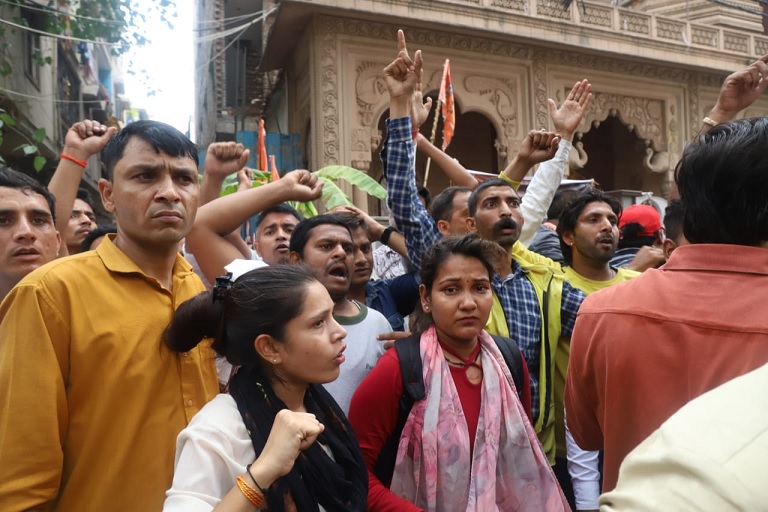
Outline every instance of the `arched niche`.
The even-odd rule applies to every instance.
[[[577,170],[571,169],[570,179],[595,179],[605,191],[623,189],[628,190],[649,191],[661,197],[666,193],[665,187],[666,172],[653,172],[648,169],[653,155],[657,155],[649,141],[640,137],[635,129],[625,124],[617,112],[601,121],[593,121],[589,130],[579,135],[576,142],[579,152],[585,154],[583,167]]]

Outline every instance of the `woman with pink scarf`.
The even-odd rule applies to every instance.
[[[351,403],[349,419],[358,438],[369,472],[368,511],[474,511],[565,511],[569,508],[521,403],[509,368],[495,342],[483,329],[489,317],[493,300],[491,260],[497,248],[473,234],[460,238],[445,238],[428,251],[422,264],[420,293],[422,309],[430,323],[420,336],[420,351],[426,398],[414,402],[400,435],[390,485],[381,482],[387,479],[376,466],[388,440],[398,428],[398,413],[404,388],[397,350],[389,350],[358,388]]]

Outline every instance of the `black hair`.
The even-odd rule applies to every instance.
[[[420,272],[421,282],[429,292],[430,291],[441,266],[449,257],[457,255],[475,258],[481,261],[488,271],[490,279],[494,272],[492,261],[495,257],[497,244],[481,239],[476,233],[470,233],[463,236],[446,236],[425,251],[423,258]]]
[[[561,214],[565,208],[583,192],[583,190],[572,188],[565,188],[557,190],[547,211],[547,219],[552,220],[559,219]]]
[[[560,215],[557,227],[557,233],[559,237],[561,251],[566,264],[571,265],[573,256],[571,247],[564,242],[562,237],[564,233],[574,231],[578,222],[579,217],[587,205],[596,202],[602,202],[608,204],[613,212],[619,218],[623,209],[621,203],[614,197],[605,194],[600,190],[593,189],[580,192],[563,210]]]
[[[437,195],[434,198],[431,203],[431,217],[437,222],[441,220],[448,221],[450,220],[454,212],[454,201],[456,194],[466,192],[471,192],[471,188],[460,186],[452,186],[446,188]]]
[[[679,244],[683,231],[682,232],[684,210],[682,200],[676,199],[669,202],[665,210],[664,224],[666,235],[669,238],[677,244]]]
[[[498,253],[500,248],[497,244],[481,238],[475,233],[470,233],[462,236],[448,236],[443,238],[426,250],[422,260],[420,272],[421,283],[425,286],[427,292],[431,292],[434,281],[441,267],[452,256],[456,255],[479,259],[487,270],[490,280],[494,273],[493,263]],[[421,311],[417,321],[416,332],[423,332],[432,321],[431,314]]]
[[[233,365],[259,369],[271,377],[255,348],[254,340],[260,335],[266,334],[278,341],[284,341],[286,324],[300,314],[304,304],[308,285],[317,281],[311,270],[301,265],[278,265],[259,268],[246,273],[228,286],[218,286],[211,290],[203,292],[181,304],[174,314],[173,319],[164,332],[164,343],[173,351],[186,352],[194,348],[205,338],[213,338],[212,348]]]
[[[514,190],[514,187],[506,180],[499,178],[491,178],[480,183],[472,192],[469,198],[468,207],[469,217],[474,217],[476,213],[480,193],[487,189],[487,188],[504,186]]]
[[[91,250],[91,246],[94,241],[99,238],[117,232],[116,226],[112,225],[106,226],[98,226],[94,229],[89,232],[84,239],[81,245],[81,252],[85,252]]]
[[[55,200],[53,194],[45,187],[33,178],[27,175],[8,167],[2,167],[0,170],[0,187],[10,188],[19,190],[27,195],[31,193],[37,194],[42,196],[48,204],[53,223],[56,224],[55,209]]]
[[[292,233],[289,244],[289,251],[298,253],[303,260],[304,254],[304,249],[309,239],[311,231],[317,226],[326,224],[342,226],[350,233],[350,238],[352,237],[351,230],[349,226],[349,221],[342,214],[336,213],[330,213],[316,216],[303,220],[297,224]]]
[[[254,230],[258,230],[259,227],[264,218],[273,213],[284,214],[289,214],[295,217],[300,222],[305,218],[293,207],[287,203],[283,202],[263,210],[258,216],[255,222]]]
[[[417,189],[418,195],[424,199],[426,209],[429,209],[432,200],[430,191],[424,186],[418,184]]]
[[[172,126],[158,121],[143,120],[128,124],[117,133],[107,144],[103,150],[102,155],[109,179],[112,180],[115,166],[123,156],[125,148],[132,137],[136,137],[146,142],[158,153],[162,152],[172,157],[190,157],[195,163],[196,167],[199,167],[198,147],[182,133]]]
[[[644,236],[638,236],[638,234],[643,232],[647,229],[641,224],[636,222],[632,222],[623,225],[620,229],[621,236],[619,242],[619,247],[622,248],[652,246],[657,241],[658,234],[652,237]]]
[[[737,120],[720,124],[688,145],[676,168],[675,177],[684,207],[683,222],[683,233],[690,243],[708,243],[756,246],[768,240],[768,163],[765,157],[765,149],[768,145],[768,117]]]
[[[76,198],[81,200],[85,202],[92,210],[94,207],[93,201],[90,194],[90,193],[87,189],[83,187],[79,187],[77,191]]]

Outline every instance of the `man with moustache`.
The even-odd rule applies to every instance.
[[[568,282],[588,295],[605,288],[635,277],[641,273],[625,268],[617,268],[610,265],[611,260],[617,249],[619,238],[618,223],[622,213],[621,205],[616,199],[597,190],[590,190],[575,198],[562,212],[557,227],[562,253],[567,265],[564,269]]]
[[[354,391],[373,368],[384,351],[384,342],[378,340],[378,336],[392,331],[390,325],[382,314],[367,307],[364,303],[348,298],[351,280],[351,272],[355,249],[348,219],[339,214],[324,214],[301,221],[295,228],[291,236],[289,260],[291,264],[303,264],[313,269],[321,283],[325,286],[334,303],[334,317],[347,331],[345,360],[338,378],[324,386],[346,414]]]
[[[0,307],[0,463],[0,510],[113,511],[160,510],[172,480],[176,437],[198,410],[219,391],[212,349],[205,345],[183,354],[171,353],[160,340],[177,305],[204,290],[202,283],[178,252],[179,243],[191,227],[198,206],[197,147],[174,127],[153,121],[140,121],[125,126],[105,147],[102,154],[109,178],[99,181],[102,204],[116,216],[117,230],[95,250],[55,261],[29,274],[10,292]],[[93,154],[82,154],[76,158],[85,160]]]
[[[61,243],[60,236],[55,226],[55,211],[53,195],[44,187],[32,178],[9,168],[0,168],[0,269],[0,302],[21,279],[32,271],[57,257]]]
[[[565,435],[562,400],[568,353],[562,346],[567,345],[584,294],[568,284],[558,263],[527,250],[518,240],[524,225],[520,199],[510,179],[494,178],[481,183],[471,194],[468,203],[467,227],[484,238],[497,242],[501,248],[512,256],[501,259],[492,283],[495,292],[493,309],[486,330],[493,334],[512,337],[521,349],[530,369],[534,426],[552,465],[558,457],[556,472],[567,477]],[[439,235],[423,236],[425,222],[418,222],[425,216],[412,213],[419,207],[408,192],[415,184],[415,157],[412,140],[411,116],[426,118],[427,105],[421,104],[422,62],[420,51],[411,59],[406,48],[404,35],[398,34],[398,56],[384,71],[390,98],[390,119],[388,123],[388,134],[382,152],[389,193],[388,200],[398,225],[404,230],[411,260],[418,268],[421,250]],[[580,80],[572,89],[559,110],[551,100],[550,111],[556,126],[565,140],[570,139],[581,120],[591,97],[589,83]],[[548,202],[543,208],[541,221],[548,206]],[[532,239],[536,227],[530,230]]]
[[[579,194],[563,209],[558,220],[557,231],[560,238],[561,250],[567,265],[564,269],[567,281],[587,295],[638,276],[641,273],[625,268],[616,268],[610,265],[610,261],[617,249],[619,237],[618,223],[622,212],[621,204],[614,198],[604,194],[598,190],[593,189]],[[599,452],[582,450],[574,441],[567,430],[566,435],[568,467],[574,490],[576,510],[597,510],[600,492]]]
[[[484,182],[474,190],[468,202],[469,216],[467,220],[468,227],[486,239],[494,241],[511,256],[499,264],[492,283],[495,291],[494,306],[486,330],[495,334],[513,337],[520,347],[531,370],[534,426],[552,463],[557,456],[557,472],[561,483],[567,474],[563,410],[563,390],[568,357],[568,343],[579,307],[585,295],[565,280],[565,275],[559,263],[528,250],[518,240],[523,224],[519,195],[507,181],[500,179],[491,179]]]

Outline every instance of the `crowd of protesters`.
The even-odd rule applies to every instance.
[[[186,136],[162,122],[138,121],[118,131],[90,120],[77,123],[67,132],[61,160],[48,187],[10,168],[0,169],[0,510],[113,511],[549,511],[764,510],[768,499],[768,316],[761,308],[762,284],[768,284],[768,158],[768,118],[737,119],[768,87],[768,56],[726,77],[716,104],[676,166],[676,195],[663,214],[647,203],[626,207],[602,190],[559,189],[575,133],[593,99],[589,80],[577,81],[561,105],[548,101],[553,131],[531,130],[500,176],[480,182],[418,133],[433,104],[423,100],[421,51],[411,53],[400,30],[395,59],[382,72],[391,103],[381,154],[388,189],[389,227],[352,205],[306,219],[289,202],[318,200],[324,186],[313,173],[298,169],[271,183],[252,188],[246,164],[250,152],[238,143],[214,143],[206,150],[202,183],[198,183],[198,149]],[[115,225],[96,226],[92,199],[78,187],[88,160],[100,154],[108,176],[99,183],[100,199]],[[416,182],[416,151],[425,151],[456,183],[433,197]],[[236,193],[219,197],[224,178],[237,172],[240,187]],[[252,246],[242,239],[239,226],[258,215]],[[535,165],[537,170],[522,198],[517,188]]]

